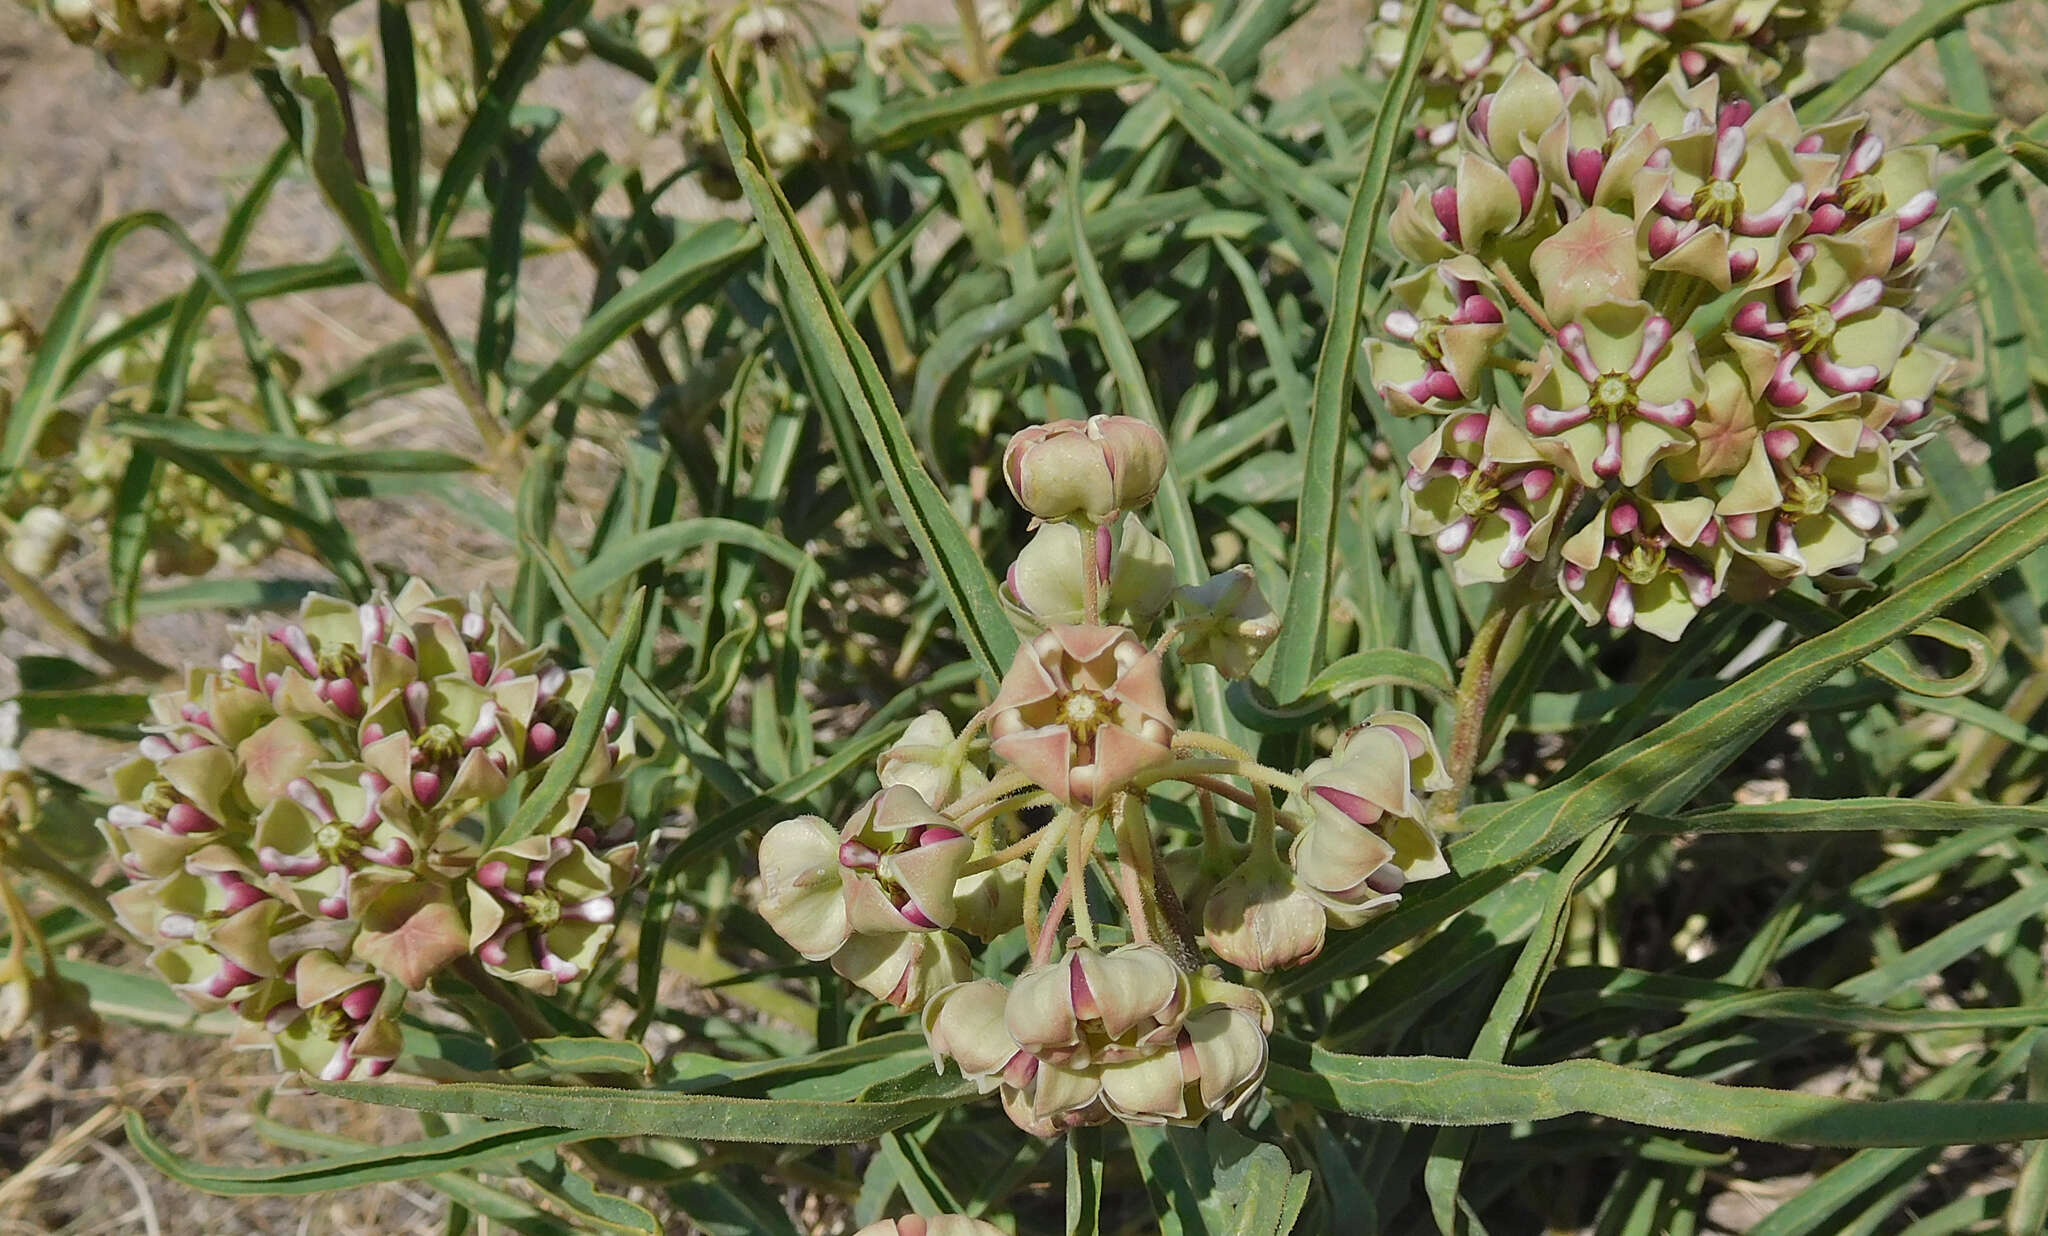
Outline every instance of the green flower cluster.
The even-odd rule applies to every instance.
[[[310,31],[320,28],[348,0],[21,0],[24,5],[61,31],[72,43],[92,48],[139,89],[177,87],[186,98],[193,94],[206,78],[241,72],[271,63],[277,55],[300,46]]]
[[[115,802],[100,826],[131,884],[112,898],[121,924],[152,947],[151,965],[197,1008],[233,1008],[242,1018],[241,1042],[273,1045],[282,1065],[328,1080],[383,1073],[399,1054],[398,1014],[410,993],[465,957],[491,974],[545,994],[590,972],[605,947],[637,857],[632,821],[622,819],[619,769],[634,740],[616,712],[562,807],[534,834],[486,850],[479,817],[523,776],[544,768],[561,748],[591,683],[589,670],[564,671],[524,644],[495,606],[438,596],[416,580],[396,595],[360,605],[315,594],[292,623],[249,626],[216,670],[191,670],[186,689],[154,697],[151,733],[113,776]]]
[[[1141,521],[1170,463],[1165,437],[1135,417],[1102,416],[1030,426],[1011,437],[1002,466],[1009,489],[1033,519],[1034,537],[1005,573],[1003,599],[1023,639],[992,701],[957,733],[937,712],[921,717],[879,761],[880,790],[839,827],[809,815],[773,826],[759,846],[762,917],[799,952],[903,1011],[919,1013],[937,1065],[950,1061],[985,1094],[997,1094],[1016,1126],[1042,1137],[1094,1123],[1189,1124],[1242,1111],[1260,1093],[1273,1010],[1255,988],[1229,981],[1209,957],[1255,973],[1301,964],[1320,953],[1327,930],[1356,926],[1398,904],[1404,885],[1448,872],[1420,795],[1446,786],[1429,728],[1410,714],[1380,714],[1297,774],[1265,767],[1224,738],[1181,726],[1167,684],[1165,655],[1241,680],[1279,636],[1279,619],[1244,566],[1178,587],[1175,556]],[[1145,807],[1150,787],[1175,779],[1195,788],[1205,827],[1200,844],[1162,851]],[[1115,836],[1115,890],[1127,920],[1122,940],[1105,939],[1084,883],[1104,834]],[[1021,927],[1032,964],[1014,979],[976,978],[964,935],[992,941]],[[1249,844],[1239,843],[1217,809],[1218,798],[1252,810]],[[1034,828],[1022,813],[1051,807],[1051,821]]]
[[[420,116],[428,125],[459,126],[475,114],[479,91],[486,80],[478,75],[478,63],[501,64],[516,35],[543,9],[540,0],[495,0],[466,7],[460,0],[427,0],[411,15],[415,85]],[[382,91],[376,65],[380,49],[376,34],[366,34],[342,42],[339,53],[350,78],[373,95]],[[556,38],[547,51],[550,63],[572,63],[588,49],[582,32],[573,29]],[[485,42],[479,57],[478,37]]]
[[[112,389],[83,413],[66,409],[54,417],[0,507],[0,538],[10,564],[32,576],[47,575],[76,544],[101,542],[134,450],[129,441],[106,430],[109,418],[148,412],[160,356],[138,343],[111,352],[100,369]],[[276,520],[254,513],[203,478],[167,465],[156,468],[146,569],[160,575],[201,575],[221,564],[248,565],[264,559],[281,543],[285,530]],[[189,420],[212,429],[260,430],[267,427],[262,412],[235,386],[211,346],[203,341],[191,360],[184,411]],[[290,502],[289,471],[267,462],[222,459],[221,464],[254,489],[281,502]],[[300,407],[302,425],[318,425],[309,402]],[[6,348],[4,323],[0,323],[0,352]]]
[[[785,0],[744,0],[714,18],[699,0],[651,6],[635,18],[638,48],[659,66],[658,78],[636,108],[636,123],[649,134],[677,129],[687,155],[700,164],[700,183],[712,195],[736,201],[740,191],[716,123],[706,59],[715,56],[741,104],[770,164],[780,172],[837,157],[846,150],[849,137],[845,124],[826,107],[826,95],[847,85],[849,66],[844,57],[828,52],[806,5]]]
[[[1516,64],[1529,61],[1544,69],[1591,73],[1597,65],[1633,87],[1646,88],[1674,70],[1690,81],[1731,71],[1755,89],[1799,72],[1807,39],[1834,24],[1849,0],[1446,0],[1438,8],[1437,27],[1427,46],[1419,84],[1422,118],[1418,131],[1439,148],[1455,141],[1457,116],[1474,99],[1498,89]],[[1382,0],[1369,35],[1369,56],[1388,73],[1399,64],[1413,18],[1412,0]]]
[[[1835,580],[1890,544],[1898,505],[1918,483],[1911,456],[1950,358],[1922,344],[1908,304],[1939,225],[1928,148],[1888,149],[1860,117],[1803,127],[1786,101],[1719,100],[1715,78],[1690,86],[1675,72],[1635,100],[1605,71],[1560,82],[1525,62],[1465,113],[1450,182],[1432,190],[1405,187],[1390,230],[1397,247],[1428,268],[1393,285],[1397,306],[1367,349],[1375,383],[1395,413],[1432,418],[1436,427],[1412,454],[1404,493],[1407,530],[1432,539],[1462,582],[1501,581],[1557,557],[1565,596],[1587,619],[1676,639],[1700,609],[1727,591],[1758,596],[1801,576]],[[1523,323],[1542,341],[1531,357],[1512,343]]]

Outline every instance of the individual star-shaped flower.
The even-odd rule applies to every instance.
[[[1697,615],[1720,591],[1727,560],[1715,520],[1712,500],[1705,497],[1654,502],[1628,492],[1612,496],[1595,517],[1562,545],[1564,597],[1590,625],[1604,620],[1615,629],[1637,628],[1674,642]]]
[[[1404,528],[1413,535],[1429,537],[1450,560],[1455,578],[1462,584],[1500,582],[1545,553],[1564,493],[1557,471],[1507,414],[1474,412],[1448,418],[1412,452],[1403,490]]]
[[[1146,768],[1169,761],[1174,728],[1158,659],[1127,628],[1056,624],[1020,648],[991,707],[991,751],[1024,772],[1063,803],[1096,806]]]
[[[1555,350],[1547,347],[1539,357],[1536,375],[1527,392],[1524,413],[1538,450],[1585,485],[1596,486],[1614,479],[1629,487],[1640,483],[1657,460],[1686,450],[1694,441],[1687,431],[1708,391],[1693,339],[1641,301],[1593,305],[1558,331]]]
[[[1861,564],[1872,542],[1897,526],[1889,506],[1898,489],[1893,445],[1854,416],[1783,423],[1762,432],[1743,471],[1734,478],[1715,507],[1731,546],[1776,579],[1818,575]]]

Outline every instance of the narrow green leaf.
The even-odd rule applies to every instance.
[[[956,1079],[937,1079],[923,1091],[887,1101],[847,1102],[741,1098],[711,1095],[621,1091],[600,1088],[459,1083],[424,1085],[351,1082],[311,1083],[320,1092],[355,1101],[446,1114],[519,1121],[541,1120],[577,1132],[568,1136],[671,1136],[711,1142],[744,1142],[797,1145],[836,1145],[869,1140],[969,1100],[973,1088]]]
[[[728,545],[750,551],[798,574],[819,572],[816,561],[783,538],[736,520],[704,517],[667,523],[620,539],[569,575],[569,587],[576,596],[598,596],[651,562],[673,562],[690,551],[714,545]]]
[[[573,1130],[498,1123],[391,1147],[376,1147],[287,1165],[267,1167],[220,1166],[195,1162],[175,1153],[152,1133],[140,1112],[127,1113],[126,1137],[139,1154],[157,1170],[182,1184],[211,1194],[233,1196],[298,1196],[382,1182],[412,1180],[475,1165],[517,1158],[589,1136]]]
[[[127,632],[135,622],[135,598],[148,546],[158,461],[150,451],[133,452],[123,472],[109,518],[108,545],[110,596],[107,605],[108,622],[116,631]],[[182,416],[192,363],[201,330],[213,300],[213,288],[203,279],[195,279],[178,303],[166,335],[151,398],[151,413],[168,417]],[[239,261],[248,239],[278,183],[297,157],[294,145],[288,141],[278,147],[231,212],[213,254],[214,265],[226,276]]]
[[[1796,1091],[1730,1086],[1581,1059],[1543,1066],[1517,1066],[1426,1056],[1368,1058],[1342,1055],[1275,1038],[1275,1061],[1268,1073],[1269,1088],[1323,1109],[1371,1119],[1453,1126],[1502,1124],[1588,1114],[1644,1126],[1795,1145],[1840,1147],[1982,1145],[2048,1138],[2048,1103],[2013,1101],[1856,1100]]]
[[[502,150],[519,98],[541,66],[546,51],[556,38],[577,24],[587,14],[592,0],[545,0],[531,19],[520,29],[479,96],[476,109],[443,168],[428,208],[426,253],[435,253],[487,162]]]
[[[2003,0],[1926,0],[1921,9],[1898,25],[1863,56],[1797,105],[1801,122],[1810,126],[1832,119],[1868,91],[1895,64],[1971,11]]]
[[[690,719],[677,707],[676,703],[650,683],[638,670],[629,664],[625,667],[624,687],[635,706],[639,707],[688,761],[705,783],[730,800],[754,795],[757,787],[707,742]],[[607,637],[545,547],[528,543],[528,560],[536,565],[552,592],[563,619],[586,654],[607,645]]]
[[[1000,680],[1019,643],[985,567],[941,491],[919,461],[882,374],[846,312],[767,165],[738,104],[714,60],[711,80],[719,124],[738,177],[789,289],[793,328],[812,332],[861,424],[864,436],[900,513],[950,607],[963,641],[990,681]]]
[[[209,428],[192,422],[159,417],[123,415],[107,420],[108,431],[142,444],[200,453],[219,458],[271,463],[295,469],[349,474],[469,472],[476,467],[474,459],[452,452],[396,448],[367,450],[343,444],[314,441],[285,435]]]
[[[379,35],[384,69],[384,92],[389,168],[394,200],[393,213],[402,249],[410,255],[418,250],[421,198],[421,140],[414,31],[402,0],[378,0]]]
[[[504,405],[507,369],[511,362],[518,333],[519,278],[524,254],[523,236],[528,205],[539,170],[539,149],[561,118],[551,110],[530,123],[508,131],[500,163],[486,181],[491,203],[490,242],[474,349],[475,367],[494,409]]]
[[[526,425],[549,403],[561,395],[601,355],[656,312],[680,302],[689,302],[720,283],[760,244],[759,231],[731,220],[712,220],[689,229],[637,277],[588,316],[553,361],[524,384],[508,407],[508,423],[515,428]]]
[[[1349,202],[1342,191],[1313,175],[1282,150],[1202,90],[1197,75],[1176,66],[1117,21],[1097,11],[1095,22],[1165,88],[1183,127],[1233,173],[1247,184],[1271,183],[1327,220],[1343,219],[1349,212]]]
[[[1907,831],[1961,831],[2016,826],[2048,829],[2048,806],[1945,802],[1890,798],[1852,798],[1791,800],[1705,809],[1674,817],[1643,814],[1631,816],[1627,828],[1632,835],[1678,835],[1767,832],[1827,832],[1889,829]]]
[[[2031,1236],[2048,1228],[2048,1141],[2035,1141],[2025,1148],[2025,1160],[2004,1215],[2004,1230],[2008,1236]],[[2048,1036],[2035,1039],[2027,1064],[2027,1099],[2037,1103],[2048,1101]]]
[[[596,668],[590,692],[582,702],[564,744],[554,753],[540,782],[525,796],[504,832],[491,840],[492,845],[510,844],[537,832],[572,793],[592,753],[605,738],[604,721],[640,640],[648,602],[646,589],[637,590],[625,607],[611,641]]]
[[[1618,820],[1587,836],[1553,883],[1542,917],[1529,935],[1467,1058],[1478,1062],[1503,1062],[1514,1037],[1538,1000],[1545,979],[1556,961],[1577,889],[1606,857],[1620,831]],[[1423,1178],[1433,1218],[1443,1236],[1459,1236],[1459,1191],[1474,1135],[1470,1129],[1445,1129],[1433,1140]]]
[[[1409,15],[1409,31],[1400,65],[1392,75],[1366,147],[1364,168],[1348,212],[1329,321],[1316,369],[1308,440],[1297,445],[1309,464],[1301,486],[1294,531],[1297,550],[1279,638],[1271,655],[1268,686],[1277,701],[1289,704],[1301,696],[1316,673],[1324,651],[1334,580],[1334,567],[1349,418],[1365,311],[1365,287],[1397,146],[1406,134],[1406,111],[1429,41],[1435,35],[1437,0],[1419,0]]]
[[[1106,1153],[1105,1140],[1100,1126],[1073,1129],[1066,1136],[1066,1236],[1101,1236],[1101,1210]]]
[[[389,295],[403,298],[410,285],[411,269],[374,194],[361,182],[345,151],[345,126],[340,102],[331,84],[319,77],[294,75],[288,83],[299,102],[301,114],[301,154],[304,165],[342,229],[343,236],[364,274]]]
[[[1144,70],[1127,62],[1100,56],[1024,68],[979,83],[951,88],[930,96],[912,95],[893,99],[855,123],[855,141],[862,149],[887,150],[935,137],[951,137],[974,120],[1079,95],[1115,90],[1145,78]]]
[[[645,1077],[653,1072],[653,1062],[645,1049],[635,1043],[599,1038],[558,1037],[527,1040],[518,1045],[507,1065],[511,1069],[536,1075],[613,1074]]]
[[[559,1154],[553,1152],[531,1158],[520,1166],[520,1175],[572,1215],[579,1233],[615,1233],[624,1236],[662,1236],[664,1229],[653,1212],[633,1202],[607,1194],[586,1177],[572,1168]]]

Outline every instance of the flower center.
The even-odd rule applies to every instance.
[[[314,834],[313,840],[316,848],[331,862],[348,863],[361,850],[361,843],[354,831],[338,823],[329,823],[319,828]]]
[[[1648,585],[1662,573],[1665,563],[1665,550],[1661,546],[1639,542],[1623,553],[1617,561],[1618,572],[1632,584],[1638,587]]]
[[[1830,310],[1823,306],[1805,305],[1787,321],[1787,330],[1801,352],[1810,354],[1817,351],[1831,341],[1839,329],[1839,323]]]
[[[352,678],[362,668],[362,658],[356,649],[346,644],[322,651],[316,658],[316,667],[324,678]]]
[[[1505,7],[1495,6],[1488,9],[1481,16],[1481,29],[1491,37],[1497,39],[1508,33],[1513,23],[1513,16]]]
[[[1865,218],[1877,215],[1886,208],[1887,198],[1883,185],[1875,175],[1867,173],[1844,180],[1838,189],[1837,202],[1845,213],[1853,217]]]
[[[521,899],[521,905],[529,921],[538,928],[545,930],[557,924],[561,917],[561,907],[556,898],[544,892],[525,895]]]
[[[451,725],[438,722],[429,726],[415,741],[416,752],[425,762],[438,764],[458,757],[463,751],[462,740]]]
[[[1491,511],[1497,507],[1500,496],[1500,488],[1489,470],[1474,470],[1459,484],[1455,499],[1456,506],[1460,513],[1467,516],[1475,516]]]
[[[1091,742],[1097,729],[1110,720],[1110,704],[1100,693],[1083,689],[1072,691],[1065,696],[1061,704],[1060,721],[1070,729],[1077,744],[1084,745]]]
[[[1608,420],[1616,420],[1633,414],[1637,410],[1638,400],[1634,381],[1626,373],[1606,373],[1593,384],[1589,397],[1589,403],[1597,415]]]
[[[1810,517],[1821,514],[1827,507],[1832,494],[1832,487],[1823,476],[1812,474],[1798,474],[1789,479],[1784,487],[1783,508],[1789,513],[1801,517]]]
[[[1743,212],[1744,203],[1741,189],[1734,182],[1726,180],[1712,180],[1701,186],[1692,199],[1696,219],[1703,224],[1725,228],[1732,227]]]

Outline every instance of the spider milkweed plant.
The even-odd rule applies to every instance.
[[[2048,272],[2035,213],[2048,172],[2048,121],[2023,112],[2048,32],[2022,5],[1410,0],[1374,9],[1359,64],[1317,50],[1317,7],[1276,0],[960,5],[945,21],[776,0],[616,9],[575,1],[78,5],[29,6],[144,91],[237,93],[276,141],[202,240],[157,210],[105,224],[54,301],[0,300],[0,578],[11,668],[0,680],[0,1048],[65,1053],[187,1032],[198,1060],[244,1046],[265,1091],[233,1163],[161,1086],[100,1121],[174,1188],[248,1199],[404,1186],[438,1197],[443,1231],[837,1234],[2039,1231],[2048,1214],[2047,818],[2048,482],[2039,479]],[[272,334],[267,302],[314,293],[402,332],[337,362]],[[251,260],[284,185],[320,203],[335,249],[277,266]],[[182,290],[144,303],[119,278],[138,234],[169,240]],[[642,136],[624,144],[578,131],[568,98],[607,99]],[[336,1110],[379,1122],[375,1140],[326,1132]],[[402,527],[462,527],[423,557]],[[31,1171],[16,1196],[73,1208]]]

